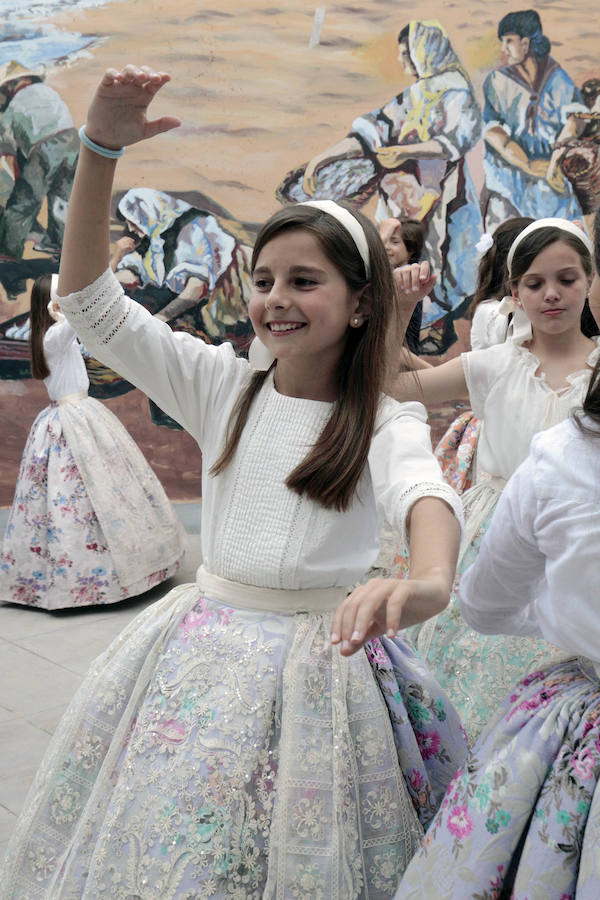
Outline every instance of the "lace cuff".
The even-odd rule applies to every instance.
[[[99,278],[82,290],[63,297],[57,297],[61,308],[82,342],[90,349],[102,345],[108,344],[126,321],[134,304],[132,300],[124,294],[123,288],[109,267]]]
[[[464,514],[461,500],[454,490],[448,485],[442,482],[420,482],[410,486],[407,490],[405,490],[399,499],[400,520],[402,524],[402,541],[408,548],[408,538],[407,521],[412,507],[416,501],[424,497],[434,497],[445,501],[451,508],[460,526],[462,534],[464,527]]]

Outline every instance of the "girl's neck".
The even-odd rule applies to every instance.
[[[274,370],[274,385],[277,392],[283,395],[302,399],[326,402],[335,402],[339,394],[337,371],[332,371],[327,375],[322,370],[309,363],[300,366],[296,360],[292,366],[287,360],[278,360]]]
[[[594,346],[593,340],[585,336],[580,330],[574,331],[567,331],[562,334],[547,334],[540,331],[534,330],[532,339],[527,343],[527,347],[533,355],[546,358],[551,357],[565,357],[574,356],[580,353],[586,357]]]

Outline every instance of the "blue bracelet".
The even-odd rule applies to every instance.
[[[101,146],[90,139],[87,134],[85,129],[85,125],[82,125],[78,133],[82,144],[95,153],[103,157],[110,159],[117,159],[123,156],[125,151],[124,147],[117,149],[111,149]]]

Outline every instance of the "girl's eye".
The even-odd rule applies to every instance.
[[[536,281],[537,282],[530,282],[525,285],[528,289],[533,290],[537,290],[541,285],[541,283]]]
[[[297,277],[294,282],[296,286],[301,287],[299,288],[306,287],[312,287],[317,283],[313,280],[308,278],[302,277]]]
[[[270,282],[266,279],[259,278],[254,280],[254,286],[257,290],[262,291],[268,290],[270,287]]]
[[[574,278],[570,277],[568,278],[564,278],[562,279],[562,283],[569,285],[575,283],[576,279]]]

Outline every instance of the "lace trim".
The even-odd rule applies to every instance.
[[[404,545],[408,546],[408,534],[406,528],[406,521],[412,507],[416,501],[424,497],[433,497],[444,500],[451,508],[461,528],[461,533],[464,529],[464,515],[462,503],[455,491],[449,486],[443,483],[435,482],[419,482],[406,489],[400,497],[398,503],[402,513],[401,518],[402,525],[401,540]]]
[[[63,298],[59,298],[61,308],[84,344],[108,344],[114,337],[126,322],[135,303],[125,295],[122,287],[110,268],[91,284],[80,291],[70,294]]]

